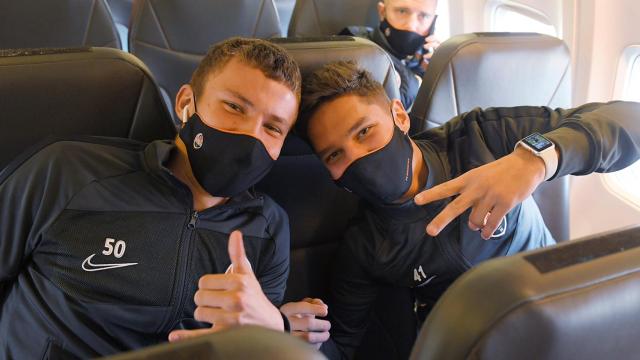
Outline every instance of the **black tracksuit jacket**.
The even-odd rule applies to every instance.
[[[411,288],[418,304],[422,305],[427,313],[440,296],[455,279],[471,267],[488,259],[555,244],[533,199],[530,197],[508,213],[490,240],[486,241],[468,227],[469,210],[452,222],[437,237],[430,237],[425,232],[426,225],[443,209],[450,199],[418,207],[411,201],[398,206],[376,207],[365,204],[347,231],[335,265],[329,314],[332,323],[331,340],[322,346],[322,351],[332,359],[352,358],[369,323],[371,311],[380,286],[398,286]],[[543,133],[560,148],[559,166],[554,178],[571,174],[578,175],[619,170],[635,162],[640,156],[640,103],[616,102],[607,104],[589,104],[570,110],[530,107],[476,109],[452,119],[440,127],[423,132],[413,137],[421,150],[429,171],[426,188],[451,180],[472,169],[488,163],[511,153],[519,140],[534,132]]]
[[[287,214],[268,197],[247,192],[231,198],[227,203],[198,212],[193,211],[191,192],[163,166],[174,149],[173,142],[161,141],[144,144],[127,140],[98,138],[82,138],[75,141],[57,141],[42,145],[41,150],[29,152],[0,172],[0,359],[36,359],[76,357],[84,358],[110,354],[166,341],[168,333],[173,329],[206,326],[193,320],[194,295],[199,277],[211,273],[224,273],[230,265],[227,248],[229,232],[239,228],[243,233],[247,256],[266,295],[276,306],[282,301],[289,267],[289,228]]]

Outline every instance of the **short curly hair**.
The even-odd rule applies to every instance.
[[[328,63],[305,78],[302,87],[302,100],[300,116],[296,126],[296,133],[300,136],[306,139],[309,120],[321,105],[344,95],[356,95],[366,99],[386,104],[390,101],[382,85],[374,79],[372,74],[368,71],[358,67],[354,61],[339,61]]]
[[[301,74],[297,63],[283,48],[266,40],[249,38],[234,37],[212,45],[192,75],[190,83],[196,96],[201,95],[208,76],[224,67],[231,59],[236,58],[248,65],[259,69],[268,78],[282,83],[292,90],[299,102],[301,95]]]

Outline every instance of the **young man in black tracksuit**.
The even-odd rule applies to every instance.
[[[330,307],[331,340],[322,345],[322,350],[331,358],[351,358],[369,322],[369,313],[381,285],[405,286],[413,290],[419,314],[425,316],[440,296],[455,279],[471,267],[487,259],[551,245],[555,242],[545,225],[537,206],[530,196],[541,182],[570,174],[578,175],[619,170],[635,162],[640,156],[640,104],[619,102],[586,105],[570,110],[530,107],[476,109],[452,119],[444,125],[408,138],[409,118],[400,101],[388,99],[381,85],[373,80],[370,74],[351,63],[340,62],[327,65],[304,80],[302,115],[298,123],[301,134],[307,135],[314,149],[336,183],[359,195],[363,199],[361,210],[346,233],[336,262]]]
[[[16,160],[0,173],[0,359],[94,357],[215,331],[238,324],[261,324],[281,331],[289,323],[276,307],[282,301],[289,269],[289,233],[287,215],[269,197],[251,191],[252,185],[267,173],[280,152],[285,137],[296,119],[300,93],[300,72],[294,61],[280,48],[265,41],[235,38],[213,46],[193,75],[191,83],[182,87],[176,99],[176,111],[184,123],[175,141],[155,141],[148,145],[124,139],[88,138],[67,139],[47,142]],[[326,306],[317,300],[290,304],[285,312],[326,313]]]

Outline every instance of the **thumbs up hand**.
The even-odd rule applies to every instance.
[[[238,325],[258,325],[278,330],[283,330],[284,326],[282,317],[279,311],[269,300],[262,291],[261,287],[246,256],[241,232],[237,230],[230,234],[228,246],[228,250],[231,261],[231,270],[224,274],[210,274],[202,276],[199,280],[198,289],[193,298],[197,306],[194,315],[195,320],[212,324],[211,328],[192,330],[174,330],[169,335],[169,341],[176,341],[219,331],[226,328]]]

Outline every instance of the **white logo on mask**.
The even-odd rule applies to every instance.
[[[203,143],[203,135],[202,133],[198,133],[195,137],[193,142],[193,146],[196,150],[201,148]]]

